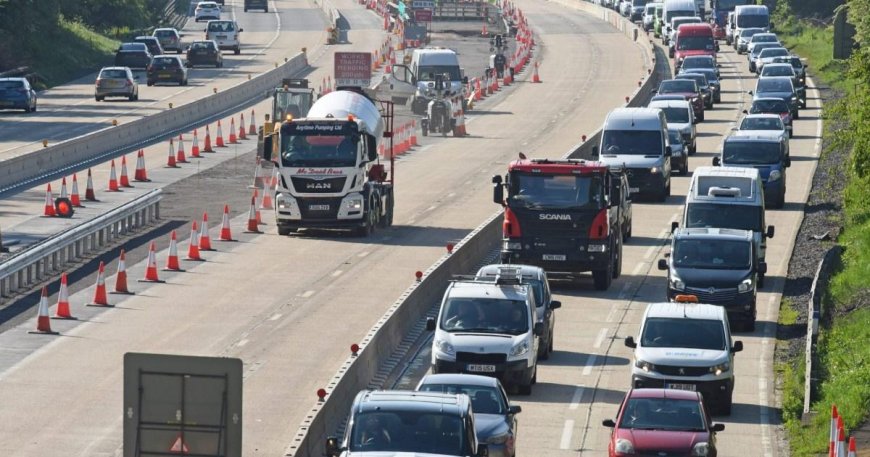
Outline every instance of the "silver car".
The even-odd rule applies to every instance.
[[[138,100],[139,93],[138,88],[137,78],[128,67],[114,66],[116,67],[106,67],[101,70],[95,82],[95,100],[99,102],[104,100],[106,96],[117,97],[125,97],[132,101]]]

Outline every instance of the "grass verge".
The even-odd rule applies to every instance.
[[[57,28],[44,31],[38,39],[30,40],[27,44],[27,55],[40,56],[34,60],[30,67],[45,80],[46,85],[51,86],[67,82],[97,69],[111,62],[119,42],[94,32],[79,23],[61,19]]]

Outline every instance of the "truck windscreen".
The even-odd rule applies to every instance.
[[[749,269],[751,260],[751,246],[749,241],[716,240],[714,243],[709,240],[693,239],[680,239],[674,242],[674,249],[671,257],[675,267],[682,268],[721,269]]]
[[[551,209],[555,208],[580,209],[599,209],[603,203],[601,176],[558,175],[549,175],[526,173],[515,173],[511,176],[509,205],[535,209]]]
[[[282,130],[281,147],[281,159],[283,167],[352,167],[356,165],[358,157],[358,135],[328,135],[318,131],[304,132],[294,132],[296,134],[284,135]]]
[[[704,203],[699,202],[687,204],[686,227],[691,228],[725,228],[745,230],[759,232],[763,231],[762,216],[763,207],[755,205]]]

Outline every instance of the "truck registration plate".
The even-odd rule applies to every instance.
[[[667,383],[665,388],[672,389],[691,391],[696,391],[696,387],[694,384],[672,383]]]
[[[565,261],[566,259],[566,255],[562,255],[544,254],[543,256],[543,260],[546,261]]]
[[[328,204],[311,204],[313,205],[309,205],[309,210],[314,211],[329,211],[330,207]]]
[[[495,365],[488,365],[472,364],[467,365],[467,370],[471,372],[480,372],[495,373]]]

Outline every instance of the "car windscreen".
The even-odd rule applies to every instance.
[[[702,432],[706,431],[706,421],[700,406],[700,402],[693,400],[682,400],[670,398],[630,398],[624,407],[618,427],[622,429],[686,431]]]
[[[725,341],[725,335],[723,322],[718,320],[657,317],[650,317],[645,321],[641,339],[641,346],[645,348],[679,348],[709,350],[724,350],[726,346]]]
[[[708,36],[678,36],[676,48],[678,50],[696,50],[713,51],[715,46],[712,35]]]
[[[778,42],[778,37],[775,35],[765,33],[763,34],[756,34],[752,36],[751,43],[773,43]]]
[[[466,451],[469,446],[466,442],[462,418],[457,415],[442,414],[436,411],[416,411],[410,408],[399,411],[387,411],[379,410],[358,413],[354,418],[350,440],[350,451],[355,453],[378,452],[388,452],[390,456],[399,453],[421,453],[460,456],[469,455]]]
[[[664,17],[666,23],[670,23],[673,18],[677,17],[686,16],[690,17],[695,15],[694,10],[669,10],[666,14],[665,19]]]
[[[763,28],[768,27],[769,23],[769,15],[763,14],[759,15],[747,14],[740,14],[737,18],[737,27],[743,28],[746,27],[756,27]]]
[[[661,107],[660,109],[664,112],[666,119],[668,123],[689,123],[689,108],[683,107]]]
[[[751,53],[751,58],[757,58],[764,49],[776,48],[780,47],[780,43],[762,43],[755,45]]]
[[[107,70],[102,70],[98,77],[98,78],[103,79],[127,79],[127,73],[125,70],[117,69],[105,69]]]
[[[762,206],[754,205],[720,203],[692,202],[686,206],[686,228],[726,228],[762,232],[763,210]],[[726,199],[728,197],[717,197]]]
[[[784,48],[766,48],[768,49],[763,49],[761,53],[759,54],[759,58],[763,59],[782,56],[787,56],[789,51]]]
[[[756,87],[756,93],[783,92],[793,92],[793,87],[791,82],[789,79],[773,78],[763,78],[758,80]]]
[[[120,45],[119,51],[134,51],[143,52],[147,50],[147,46],[143,43],[124,43]]]
[[[680,25],[692,23],[700,23],[700,22],[699,18],[674,18],[672,21],[672,28],[676,30],[678,30]]]
[[[191,44],[190,49],[193,50],[211,50],[213,49],[213,45],[211,43],[207,42],[195,42]]]
[[[181,67],[177,59],[172,57],[155,57],[152,61],[152,66],[156,68],[174,68]]]
[[[765,130],[782,131],[784,127],[780,118],[776,117],[746,117],[741,123],[738,130]]]
[[[449,75],[448,80],[453,81],[457,81],[461,79],[460,68],[454,65],[436,65],[428,66],[421,65],[418,69],[418,80],[425,81],[435,81],[435,75]]]
[[[741,141],[727,141],[723,148],[722,157],[725,165],[760,165],[777,164],[782,160],[781,151],[779,142]]]
[[[681,79],[692,80],[696,82],[700,88],[705,88],[709,85],[705,76],[700,74],[684,73],[683,74],[679,74],[674,78]]]
[[[675,93],[698,92],[697,85],[693,80],[667,80],[661,82],[658,92],[663,94],[670,93]]]
[[[594,175],[550,175],[516,172],[511,175],[509,194],[511,205],[534,209],[599,209],[603,203],[603,197],[601,177]]]
[[[447,332],[463,332],[519,335],[527,333],[530,327],[528,309],[525,301],[497,298],[461,298],[456,297],[447,299],[442,308],[440,328]]]
[[[715,63],[712,57],[704,56],[690,56],[685,59],[681,65],[681,69],[702,68],[707,68],[712,69],[715,67]]]
[[[748,39],[759,33],[763,33],[763,29],[757,28],[749,28],[741,31],[740,36],[742,38]]]
[[[779,76],[786,77],[791,77],[795,76],[794,68],[790,65],[768,65],[763,68],[761,73],[761,77],[775,77]]]
[[[605,129],[602,138],[602,142],[601,155],[618,155],[622,154],[631,155],[653,155],[657,156],[661,155],[663,141],[662,136],[662,132],[657,130],[615,130]]]
[[[757,100],[752,103],[750,113],[754,114],[759,113],[785,113],[790,112],[790,108],[786,102],[782,100]]]
[[[682,143],[682,138],[680,132],[675,130],[669,130],[668,133],[669,138],[672,149],[674,146],[681,145]]]
[[[158,30],[154,32],[154,35],[159,38],[168,38],[175,37],[176,35],[175,31],[169,30]]]
[[[671,257],[674,266],[679,268],[724,269],[744,270],[749,268],[751,264],[751,241],[721,240],[716,241],[692,239],[679,239],[674,241],[673,251]]]
[[[472,399],[472,409],[474,414],[484,414],[505,415],[507,408],[504,397],[497,388],[493,386],[472,385],[456,384],[428,383],[420,386],[418,390],[428,392],[434,392],[450,394],[466,394]]]
[[[0,80],[0,90],[21,89],[25,89],[23,81],[13,80]]]

